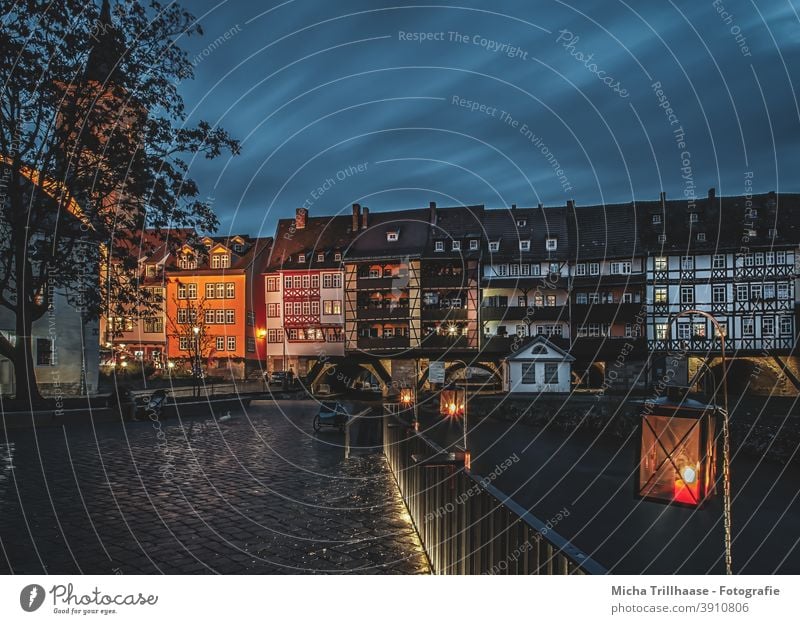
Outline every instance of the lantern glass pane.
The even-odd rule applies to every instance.
[[[639,495],[647,497],[694,505],[700,504],[704,496],[701,487],[706,475],[701,472],[706,470],[703,460],[704,450],[701,446],[701,420],[685,417],[648,415],[643,419],[641,455],[639,477]]]
[[[440,415],[454,418],[462,416],[464,412],[464,400],[465,394],[464,390],[456,389],[451,390],[442,390],[440,394]]]

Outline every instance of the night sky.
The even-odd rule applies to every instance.
[[[282,3],[190,0],[183,3],[202,23],[206,36],[180,39],[195,67],[196,78],[180,85],[193,121],[204,118],[229,130],[244,145],[240,157],[194,162],[192,169],[205,197],[212,197],[222,224],[220,231],[272,236],[275,222],[304,204],[313,215],[347,212],[356,201],[375,211],[428,205],[484,204],[490,207],[546,205],[614,203],[657,198],[662,189],[669,198],[704,196],[712,185],[720,195],[744,194],[750,181],[754,191],[800,191],[794,176],[800,145],[800,105],[792,84],[800,79],[800,18],[788,0],[705,2],[484,2],[462,0],[452,5],[416,6],[394,2],[290,0]]]

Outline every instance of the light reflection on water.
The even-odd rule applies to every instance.
[[[5,492],[8,483],[10,479],[13,468],[14,468],[13,463],[15,443],[0,443],[0,494]]]

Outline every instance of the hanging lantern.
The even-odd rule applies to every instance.
[[[692,399],[677,397],[673,391],[687,391],[683,388],[676,388],[667,396],[645,404],[647,408],[642,418],[639,475],[636,491],[641,498],[667,503],[676,503],[696,507],[701,505],[713,494],[715,477],[715,427],[717,408]]]
[[[440,414],[450,418],[459,418],[464,415],[465,405],[465,390],[461,389],[447,389],[440,392]]]
[[[400,390],[400,402],[406,407],[413,403],[413,391],[409,388],[405,388]]]

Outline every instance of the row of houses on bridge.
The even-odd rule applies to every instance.
[[[798,333],[798,196],[772,193],[749,197],[717,197],[712,188],[707,197],[691,202],[667,199],[614,205],[538,207],[437,206],[380,212],[355,204],[347,215],[313,215],[300,207],[293,218],[279,220],[273,238],[238,236],[200,238],[201,252],[191,245],[170,254],[155,241],[141,247],[141,267],[147,287],[163,288],[164,306],[160,318],[118,319],[106,324],[105,338],[113,352],[160,367],[183,367],[199,353],[189,328],[201,327],[203,364],[218,374],[240,378],[289,369],[309,384],[389,386],[425,380],[428,361],[445,360],[455,375],[462,368],[489,385],[515,385],[528,390],[556,390],[576,386],[644,389],[664,374],[663,353],[686,350],[690,375],[701,368],[715,374],[719,368],[723,333],[728,353],[736,357],[732,374],[741,375],[755,391],[796,394],[800,372],[795,349]],[[534,341],[571,364],[570,372],[537,376],[533,366],[525,384],[508,373],[508,358],[528,358]],[[692,309],[712,314],[718,324],[699,314],[687,314]]]

